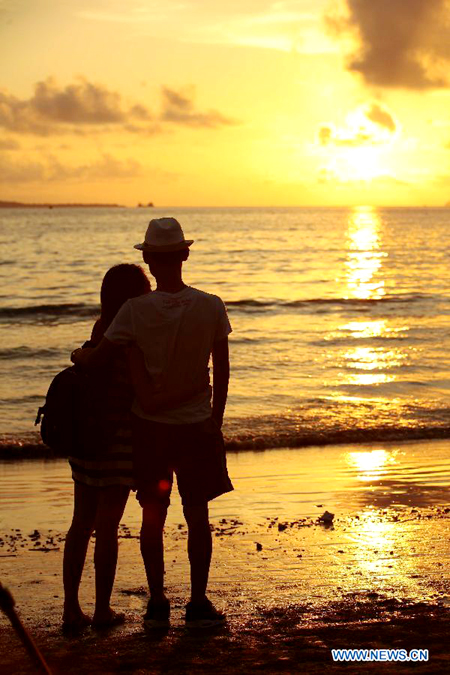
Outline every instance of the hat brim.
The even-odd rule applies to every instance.
[[[138,244],[134,245],[135,249],[145,252],[152,252],[157,253],[172,252],[185,249],[191,246],[194,240],[184,240],[184,241],[168,245],[157,246],[155,245],[150,245],[145,242]]]

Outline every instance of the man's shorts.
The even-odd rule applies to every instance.
[[[141,506],[157,503],[169,506],[174,471],[177,477],[177,484],[183,505],[200,505],[233,489],[227,470],[225,449],[221,431],[212,418],[193,424],[172,425],[152,421],[132,415],[134,477],[137,488],[137,498]]]

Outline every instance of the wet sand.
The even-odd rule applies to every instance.
[[[131,499],[120,532],[119,564],[112,606],[128,615],[125,625],[100,634],[89,628],[81,636],[64,636],[61,631],[61,566],[66,524],[70,519],[70,480],[62,481],[65,464],[26,464],[3,467],[3,487],[9,484],[10,496],[4,498],[0,527],[0,580],[13,591],[20,614],[55,673],[161,673],[251,673],[314,673],[342,670],[343,664],[332,664],[331,648],[429,649],[430,661],[422,664],[377,663],[345,665],[352,672],[397,672],[414,666],[427,673],[449,671],[450,651],[447,645],[450,632],[450,515],[444,459],[433,476],[427,461],[438,467],[437,457],[448,457],[448,443],[434,448],[420,445],[329,449],[300,455],[286,451],[230,457],[230,468],[237,490],[215,502],[211,508],[214,547],[209,596],[228,615],[228,628],[191,635],[184,627],[184,607],[189,595],[186,533],[176,496],[166,530],[166,587],[172,603],[171,629],[165,634],[148,634],[141,623],[147,600],[144,572],[138,545],[138,509]],[[5,617],[0,617],[0,673],[36,672]],[[84,610],[93,614],[93,582],[92,541],[82,583],[81,598]],[[354,472],[344,470],[345,452],[360,461]],[[336,513],[332,523],[320,523],[319,516],[326,510]],[[37,483],[31,489],[31,476]]]
[[[339,518],[330,526],[309,518],[286,522],[273,517],[258,525],[227,518],[213,526],[215,554],[211,573],[210,598],[228,614],[228,628],[191,635],[184,627],[183,614],[188,595],[185,526],[171,526],[166,533],[167,589],[172,602],[172,624],[167,634],[145,632],[141,623],[147,599],[144,575],[138,548],[137,530],[121,526],[119,567],[112,605],[127,615],[126,625],[100,633],[89,628],[79,636],[63,636],[61,629],[61,565],[64,534],[53,530],[34,532],[11,531],[1,533],[2,581],[14,590],[18,610],[56,673],[98,672],[228,672],[319,672],[343,668],[332,663],[331,648],[429,649],[431,661],[419,665],[422,672],[448,672],[449,654],[447,644],[450,627],[450,588],[448,558],[450,530],[450,510],[447,506],[430,509],[404,509],[402,513],[378,510],[365,517],[358,515]],[[5,618],[0,623],[1,673],[34,673],[33,667]],[[91,549],[86,567],[81,596],[84,610],[93,612],[93,570]],[[355,673],[366,667],[376,672],[404,667],[397,664],[347,665]]]

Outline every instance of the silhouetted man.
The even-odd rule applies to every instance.
[[[164,593],[163,531],[175,471],[188,529],[188,551],[191,568],[191,599],[186,608],[186,624],[194,627],[220,624],[225,618],[206,597],[206,592],[212,549],[212,543],[208,514],[208,501],[233,489],[227,473],[221,429],[227,396],[229,375],[228,337],[231,329],[224,305],[220,298],[185,285],[182,279],[182,265],[188,258],[192,240],[185,240],[181,225],[173,217],[150,220],[144,243],[134,246],[143,252],[143,258],[157,282],[157,291],[126,301],[105,333],[104,339],[89,357],[91,365],[105,361],[114,350],[114,345],[136,344],[144,354],[146,368],[155,391],[169,395],[185,389],[199,392],[176,407],[149,412],[136,399],[133,408],[133,453],[138,499],[143,509],[141,536],[141,549],[150,590],[150,597],[144,622],[148,627],[169,625],[170,604]],[[213,388],[209,387],[208,366],[211,354],[213,363]]]

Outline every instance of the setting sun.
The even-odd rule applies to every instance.
[[[356,147],[338,151],[337,154],[339,155],[336,159],[336,173],[341,180],[348,181],[369,181],[387,174],[388,172],[386,168],[383,164],[382,151],[380,148],[370,146],[368,147]]]

